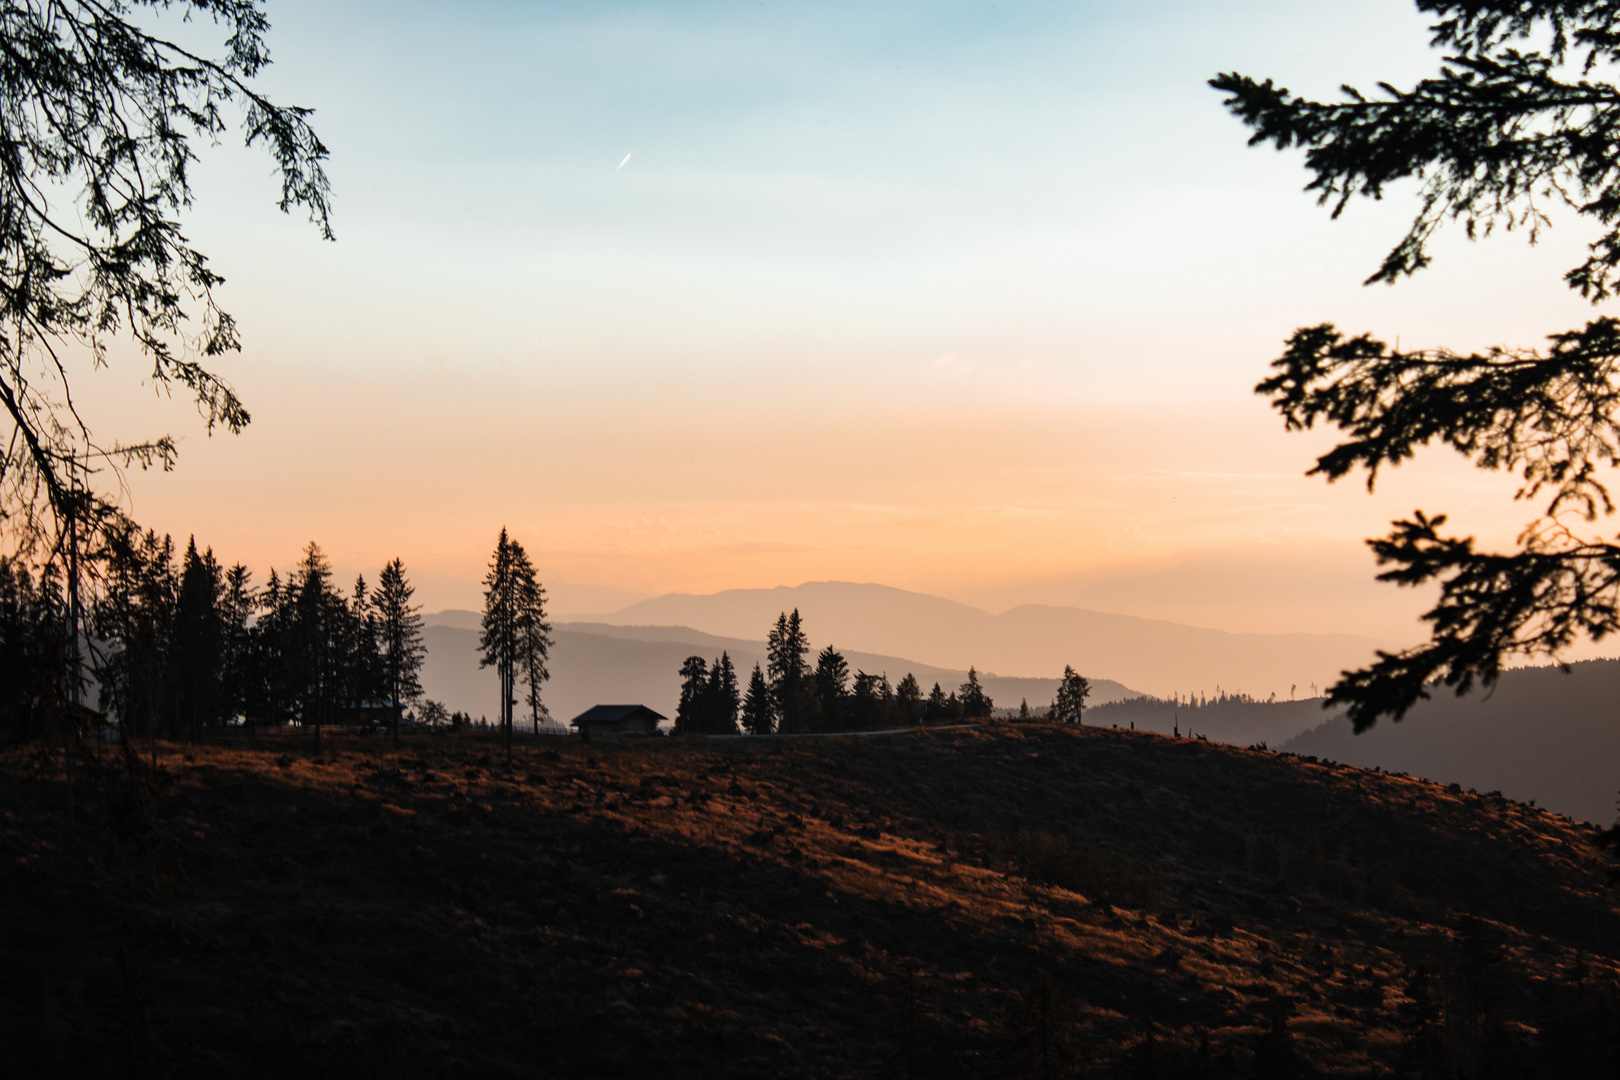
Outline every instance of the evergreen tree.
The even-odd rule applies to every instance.
[[[333,707],[340,692],[347,606],[331,584],[331,568],[319,546],[311,540],[296,571],[287,630],[285,661],[289,670],[290,696],[302,726],[313,727],[315,752],[321,754],[322,727],[332,720]]]
[[[674,726],[674,733],[679,735],[702,732],[703,728],[703,716],[709,693],[708,663],[702,656],[694,655],[686,658],[679,671],[682,681],[679,701]]]
[[[811,649],[798,612],[795,608],[791,614],[782,614],[768,637],[767,670],[777,731],[781,733],[800,733],[812,729],[816,702],[806,658]]]
[[[485,603],[480,641],[481,667],[495,667],[498,678],[500,694],[499,722],[510,763],[510,733],[516,699],[515,689],[522,662],[522,626],[524,603],[518,572],[517,555],[519,549],[503,526],[485,578]]]
[[[897,686],[895,692],[895,704],[900,722],[906,724],[916,724],[921,722],[924,714],[924,705],[918,681],[912,673],[908,673]]]
[[[933,687],[924,708],[923,716],[925,721],[932,722],[940,722],[952,718],[950,705],[954,700],[954,694],[949,700],[940,685],[937,681]]]
[[[553,642],[550,633],[552,628],[546,616],[546,591],[538,580],[535,570],[523,548],[515,543],[514,565],[518,581],[521,672],[526,687],[525,702],[530,708],[534,734],[538,736],[538,729],[542,718],[550,718],[542,699],[542,684],[549,679],[549,652]]]
[[[260,722],[280,728],[290,718],[296,697],[292,649],[296,590],[292,587],[296,576],[289,574],[285,583],[273,567],[260,599],[260,617],[251,630],[247,682],[250,688],[245,705],[248,722]]]
[[[829,644],[818,656],[813,678],[821,730],[842,730],[846,722],[849,668],[843,656]]]
[[[747,734],[766,735],[773,733],[774,714],[769,687],[760,666],[757,662],[753,669],[742,705],[742,724]]]
[[[847,725],[851,730],[881,730],[893,725],[897,709],[895,696],[885,674],[871,675],[859,670],[854,680],[853,689],[845,704]]]
[[[414,589],[408,580],[401,560],[397,557],[383,567],[372,602],[377,622],[377,635],[387,696],[392,708],[393,740],[397,748],[403,701],[417,701],[422,692],[419,675],[426,653],[422,640],[422,619],[419,606],[413,604]]]
[[[250,624],[258,605],[258,597],[252,586],[251,573],[243,564],[235,564],[226,572],[219,612],[221,636],[220,693],[222,717],[226,719],[247,718],[252,685],[252,668],[253,634]]]
[[[377,620],[364,576],[357,575],[353,593],[342,614],[340,625],[343,665],[339,681],[339,695],[358,720],[366,703],[374,703],[386,693],[386,674],[380,649]]]
[[[179,580],[173,567],[173,540],[119,518],[105,530],[102,541],[103,581],[99,596],[91,608],[90,633],[105,644],[92,655],[92,667],[101,691],[103,712],[117,717],[121,734],[126,740],[142,734],[152,739],[173,728],[172,687],[168,672]]]
[[[982,689],[975,669],[970,667],[968,679],[959,689],[960,712],[958,716],[970,719],[989,718],[993,713],[993,701]]]
[[[1085,703],[1091,688],[1088,680],[1076,673],[1071,666],[1066,665],[1049,717],[1063,723],[1083,724],[1083,714]]]
[[[48,565],[37,577],[18,559],[0,556],[0,744],[38,737],[46,731],[53,706],[66,698],[66,689],[61,677],[67,669],[64,659],[68,649],[64,603]]]
[[[728,735],[736,733],[740,705],[739,686],[734,664],[730,659],[728,652],[723,651],[722,656],[711,666],[703,729],[705,733]]]
[[[220,683],[223,632],[219,611],[223,584],[220,570],[210,550],[200,555],[193,536],[189,541],[183,560],[177,593],[168,672],[179,723],[190,739],[197,739],[205,725],[211,726],[218,720],[221,708]]]

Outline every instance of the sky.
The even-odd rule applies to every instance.
[[[279,101],[310,106],[331,157],[336,243],[273,208],[277,188],[266,156],[228,143],[202,153],[189,233],[228,280],[220,298],[240,321],[246,349],[222,365],[255,417],[243,435],[208,435],[185,402],[153,392],[128,354],[80,383],[100,433],[178,436],[177,470],[128,477],[134,516],[263,571],[290,565],[313,538],[347,575],[403,558],[428,609],[477,606],[483,566],[503,525],[527,546],[561,613],[610,609],[642,595],[843,580],[897,585],[998,610],[1020,603],[1073,603],[1235,630],[1353,632],[1412,639],[1422,598],[1377,584],[1362,541],[1420,505],[1489,542],[1509,542],[1531,512],[1511,502],[1512,485],[1435,451],[1389,475],[1376,491],[1303,477],[1328,434],[1288,434],[1252,389],[1292,328],[1327,320],[1412,345],[1530,344],[1592,315],[1560,282],[1585,235],[1557,227],[1543,244],[1443,236],[1433,268],[1394,288],[1361,286],[1416,209],[1408,189],[1332,221],[1307,193],[1299,156],[1252,147],[1205,80],[1233,69],[1320,96],[1344,83],[1411,82],[1434,68],[1419,13],[1397,0],[1090,3],[425,3],[274,0],[266,90]]]

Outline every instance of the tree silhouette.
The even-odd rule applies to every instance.
[[[287,661],[291,670],[291,682],[301,724],[313,728],[315,754],[321,754],[323,725],[330,720],[331,708],[340,688],[343,648],[342,633],[346,606],[331,584],[331,570],[324,554],[315,542],[310,541],[298,569],[293,594]]]
[[[244,566],[236,563],[226,572],[219,609],[221,641],[220,676],[221,710],[224,718],[248,718],[250,700],[253,693],[253,652],[256,634],[249,624],[259,604],[259,597],[252,585],[252,573]]]
[[[223,632],[219,612],[223,584],[221,572],[210,550],[200,556],[194,537],[189,540],[182,564],[173,626],[170,666],[178,718],[189,738],[196,740],[205,725],[212,725],[218,720],[220,708],[220,674]]]
[[[742,703],[741,717],[744,730],[749,734],[760,735],[772,734],[773,728],[773,710],[769,688],[760,665],[756,663],[751,674],[748,687]]]
[[[485,604],[481,622],[480,650],[481,654],[480,666],[496,668],[500,692],[499,725],[510,761],[510,733],[516,699],[515,689],[522,659],[520,651],[522,607],[521,588],[518,581],[517,546],[503,526],[485,578]]]
[[[1072,666],[1066,665],[1063,677],[1060,683],[1051,713],[1051,718],[1063,723],[1083,724],[1083,714],[1086,699],[1091,689],[1089,681],[1075,672]]]
[[[422,692],[419,674],[426,652],[422,639],[422,619],[419,606],[412,604],[414,589],[408,581],[402,561],[396,557],[383,568],[372,601],[377,620],[377,635],[383,667],[385,685],[392,710],[393,741],[397,748],[403,701],[418,699]]]
[[[723,651],[721,657],[711,666],[708,690],[704,732],[710,734],[736,734],[740,704],[739,685],[734,664],[730,659],[728,652]]]
[[[13,429],[0,440],[0,504],[23,551],[90,512],[86,477],[100,465],[171,465],[177,446],[169,435],[134,444],[99,444],[72,405],[71,373],[108,362],[113,339],[127,335],[147,359],[149,376],[160,387],[184,387],[210,427],[237,431],[249,422],[249,412],[209,362],[240,347],[236,322],[215,300],[222,279],[187,238],[179,216],[192,202],[193,139],[212,142],[232,128],[225,115],[234,102],[245,106],[241,129],[248,144],[266,144],[281,176],[280,209],[304,206],[324,236],[330,238],[325,149],[306,121],[310,110],[276,105],[251,85],[270,59],[263,41],[269,25],[259,4],[247,0],[9,0],[0,7],[0,132],[0,407]],[[225,50],[216,59],[203,56],[141,28],[133,19],[168,9],[220,28]],[[46,544],[50,557],[76,556],[82,533],[70,545]]]
[[[501,691],[500,726],[507,758],[510,765],[517,681],[522,677],[529,686],[528,698],[536,730],[543,710],[539,687],[550,676],[546,664],[551,644],[550,627],[544,612],[545,592],[522,545],[510,537],[503,526],[485,578],[485,607],[481,624],[481,667],[495,666]]]
[[[973,719],[990,717],[993,713],[993,701],[984,691],[980,684],[976,669],[970,666],[968,681],[959,687],[960,716]]]
[[[1343,436],[1310,470],[1332,481],[1362,469],[1371,489],[1382,467],[1397,465],[1431,442],[1448,446],[1482,469],[1515,472],[1522,480],[1517,499],[1545,501],[1512,552],[1489,552],[1445,531],[1446,516],[1418,511],[1371,544],[1386,580],[1409,586],[1437,582],[1441,598],[1424,617],[1432,627],[1429,641],[1345,674],[1328,692],[1328,703],[1346,705],[1358,731],[1387,715],[1399,720],[1438,681],[1464,694],[1477,682],[1492,685],[1511,656],[1558,656],[1582,635],[1600,639],[1620,628],[1620,546],[1593,533],[1594,524],[1616,509],[1599,471],[1620,464],[1620,427],[1616,423],[1620,322],[1603,316],[1579,328],[1550,334],[1547,349],[1501,347],[1464,355],[1444,349],[1406,350],[1325,324],[1298,329],[1256,392],[1268,396],[1291,430],[1331,423]],[[1417,216],[1368,281],[1392,283],[1429,265],[1431,239],[1446,221],[1460,222],[1470,239],[1519,228],[1534,241],[1551,222],[1550,205],[1561,204],[1598,226],[1585,258],[1564,275],[1568,285],[1594,304],[1613,297],[1620,274],[1620,157],[1613,152],[1613,129],[1620,120],[1620,87],[1601,79],[1620,58],[1620,9],[1610,3],[1419,0],[1418,7],[1434,16],[1432,45],[1446,52],[1438,74],[1404,90],[1384,83],[1371,98],[1347,86],[1343,102],[1321,103],[1233,72],[1210,81],[1259,143],[1303,148],[1312,190],[1336,217],[1355,197],[1381,198],[1392,184],[1412,179],[1421,184]]]
[[[525,703],[529,706],[534,732],[537,736],[540,721],[550,715],[542,700],[541,686],[550,678],[548,662],[553,641],[550,635],[551,627],[545,612],[546,592],[539,582],[533,567],[521,546],[517,548],[520,610],[519,618],[521,669],[526,688]]]
[[[830,643],[818,656],[813,678],[814,687],[819,713],[820,727],[824,730],[841,730],[846,719],[849,693],[849,667],[844,657]]]
[[[61,679],[67,668],[63,662],[67,647],[60,580],[47,572],[34,576],[23,562],[0,556],[0,743],[37,736],[48,723],[53,704],[66,700],[66,688]]]
[[[707,662],[702,656],[694,655],[686,658],[678,672],[682,681],[673,732],[678,735],[703,731],[703,714],[709,693],[709,675]]]
[[[801,733],[811,729],[816,705],[814,690],[806,660],[810,647],[798,610],[794,609],[791,614],[782,613],[767,639],[767,675],[776,722],[775,729],[780,733]]]
[[[918,724],[923,719],[923,701],[919,684],[914,674],[908,673],[895,688],[896,709],[902,722],[908,724]]]

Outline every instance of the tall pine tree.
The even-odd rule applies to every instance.
[[[767,673],[776,723],[775,728],[778,733],[800,733],[811,730],[816,702],[806,658],[811,649],[798,610],[794,609],[790,615],[783,612],[767,638]]]
[[[387,696],[392,708],[393,741],[397,748],[403,702],[417,700],[422,692],[419,675],[426,653],[422,640],[422,618],[419,606],[413,604],[414,589],[407,578],[402,561],[396,557],[382,569],[372,601],[377,621],[377,635]]]
[[[769,687],[760,665],[756,662],[752,671],[746,693],[742,703],[742,724],[746,733],[754,735],[766,735],[774,732],[774,714]]]

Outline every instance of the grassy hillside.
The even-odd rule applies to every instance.
[[[1212,700],[1200,705],[1174,703],[1153,698],[1140,697],[1099,704],[1085,713],[1085,722],[1101,726],[1129,727],[1166,734],[1178,732],[1184,736],[1202,736],[1214,741],[1243,746],[1259,744],[1276,747],[1320,724],[1324,715],[1322,698],[1274,702],[1237,699]]]
[[[1610,1067],[1620,921],[1592,830],[1546,811],[1402,777],[1144,732],[1001,725],[896,736],[766,741],[651,740],[591,745],[556,738],[521,747],[509,772],[491,741],[448,735],[411,739],[397,756],[382,739],[330,740],[319,759],[302,740],[265,737],[191,747],[160,744],[150,791],[106,764],[79,768],[76,821],[54,757],[14,752],[0,762],[0,1076],[692,1076],[826,1077],[1030,1075],[1029,1050],[1041,1038],[1088,1076],[1210,1076],[1373,1075],[1424,1055],[1474,1076],[1492,1062],[1518,1076],[1585,1076]]]
[[[1605,825],[1613,821],[1620,780],[1620,723],[1616,722],[1615,704],[1620,698],[1620,660],[1598,660],[1572,664],[1567,673],[1553,666],[1506,671],[1493,691],[1460,698],[1439,688],[1431,701],[1420,702],[1401,723],[1384,722],[1358,736],[1342,717],[1322,724],[1288,742],[1285,749],[1360,765],[1407,772],[1484,791],[1498,790],[1518,800],[1535,801],[1576,817]]]

